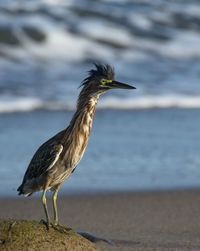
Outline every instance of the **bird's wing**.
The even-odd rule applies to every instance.
[[[61,144],[44,144],[37,150],[30,163],[24,177],[24,181],[28,179],[30,179],[38,177],[49,170],[54,166],[58,159],[60,155],[63,150],[63,145]]]

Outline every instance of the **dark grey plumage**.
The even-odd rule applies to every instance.
[[[136,88],[113,80],[115,76],[114,69],[108,65],[95,64],[96,68],[89,71],[89,76],[82,81],[82,89],[79,96],[77,104],[77,109],[68,127],[57,134],[40,146],[34,155],[28,167],[21,184],[18,189],[19,193],[28,196],[37,191],[43,190],[42,200],[47,220],[47,224],[50,225],[50,220],[47,207],[46,198],[46,190],[53,190],[54,225],[58,225],[58,218],[56,202],[58,191],[64,180],[68,178],[74,170],[81,159],[86,148],[91,129],[97,102],[101,94],[113,88],[132,89]]]

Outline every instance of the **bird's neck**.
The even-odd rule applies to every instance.
[[[77,103],[77,109],[71,121],[70,126],[78,125],[76,126],[81,127],[85,126],[91,128],[94,115],[96,108],[97,103],[99,98],[99,96],[95,95],[96,96],[91,96],[87,97],[83,102],[80,97]]]
[[[67,161],[71,163],[71,166],[75,167],[78,163],[82,157],[86,148],[91,130],[96,106],[99,96],[100,95],[87,95],[86,97],[81,94],[85,93],[81,93],[79,97],[77,104],[77,109],[71,121],[69,126],[66,130],[65,136],[64,136],[63,140],[70,146],[69,151],[70,149],[70,154],[67,154]],[[70,159],[69,156],[73,156]]]
[[[71,121],[69,126],[72,138],[81,137],[85,138],[86,144],[90,133],[92,126],[94,116],[96,108],[97,103],[100,95],[98,94],[89,94],[82,91],[79,96],[77,103],[77,108],[75,113]]]

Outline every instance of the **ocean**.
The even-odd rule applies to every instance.
[[[98,192],[103,191],[177,189],[199,187],[200,167],[200,147],[199,132],[200,118],[200,5],[199,1],[167,0],[148,1],[126,0],[82,0],[76,1],[58,0],[0,1],[0,156],[1,164],[0,171],[1,195],[16,195],[16,190],[31,158],[38,146],[58,131],[67,126],[75,109],[80,84],[95,62],[108,63],[115,67],[117,80],[137,86],[137,91],[111,91],[102,97],[98,105],[91,137],[86,153],[73,175],[63,187],[63,192]]]
[[[199,188],[200,171],[199,167],[200,163],[199,151],[200,147],[199,135],[200,109],[174,109],[157,109],[125,111],[115,110],[99,110],[96,114],[92,131],[88,146],[85,155],[73,174],[64,185],[62,191],[69,193],[95,192],[132,191],[195,188]],[[0,172],[1,182],[1,188],[0,195],[16,195],[16,189],[19,185],[30,160],[37,147],[69,123],[73,112],[57,111],[37,111],[25,113],[16,113],[0,114],[1,124],[0,136],[1,148],[0,154],[1,164]]]

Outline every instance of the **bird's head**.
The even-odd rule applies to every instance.
[[[89,71],[89,76],[83,80],[83,81],[81,85],[82,86],[88,90],[88,89],[94,94],[101,94],[109,90],[114,89],[136,89],[136,88],[130,85],[116,81],[115,79],[115,75],[114,70],[111,66],[108,65],[94,64],[96,68]]]

